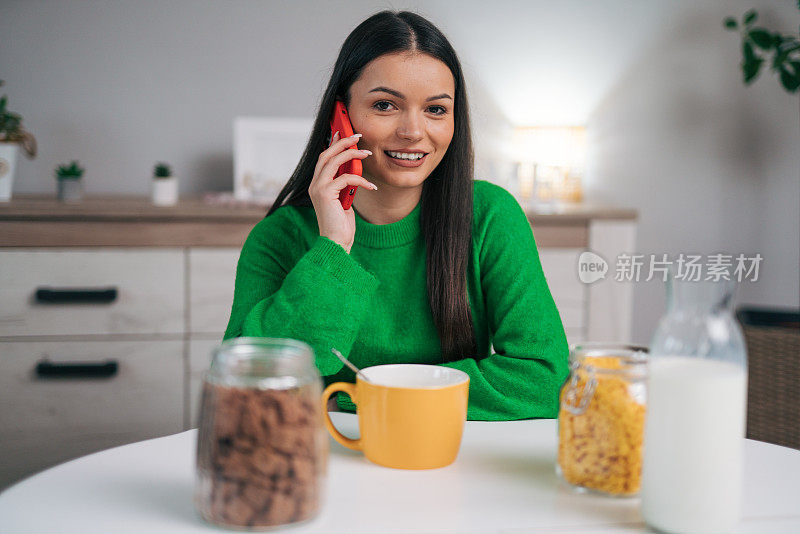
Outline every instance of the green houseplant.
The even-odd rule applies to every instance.
[[[4,94],[0,100],[0,202],[9,201],[11,197],[17,158],[20,147],[24,150],[25,154],[31,159],[35,158],[37,151],[37,145],[36,140],[32,134],[26,131],[22,125],[22,118],[19,114],[9,111],[7,107],[8,97]],[[5,83],[0,79],[0,87]]]
[[[178,189],[177,178],[173,175],[171,167],[167,163],[159,162],[155,166],[153,171],[152,190],[152,203],[159,206],[171,206],[176,204],[178,199]]]
[[[160,179],[167,178],[172,176],[172,172],[170,166],[165,163],[160,162],[155,165],[154,170],[154,179]]]
[[[725,28],[732,31],[739,31],[741,35],[743,59],[741,64],[744,83],[749,85],[757,79],[764,64],[769,62],[772,70],[778,74],[782,86],[790,93],[796,93],[800,87],[800,41],[797,36],[785,35],[754,25],[758,18],[758,12],[751,8],[742,18],[741,25],[734,17],[727,17],[723,23]],[[800,0],[797,7],[800,9]]]
[[[55,175],[58,185],[58,199],[65,202],[76,202],[81,200],[82,196],[82,181],[81,179],[85,169],[80,166],[78,160],[73,160],[70,165],[59,165],[55,171]]]

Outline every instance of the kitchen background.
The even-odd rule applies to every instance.
[[[357,23],[381,8],[412,9],[430,18],[447,34],[463,63],[468,81],[476,136],[478,177],[505,183],[504,151],[511,127],[560,124],[587,126],[588,152],[584,188],[586,200],[634,208],[639,211],[638,253],[759,253],[764,257],[758,281],[740,287],[739,302],[775,306],[796,306],[800,298],[800,106],[769,71],[749,88],[742,83],[739,35],[723,30],[722,19],[757,8],[761,25],[783,33],[796,33],[800,12],[790,0],[682,1],[520,1],[330,2],[298,1],[57,1],[3,0],[0,21],[0,67],[11,109],[24,115],[24,124],[37,138],[41,151],[34,161],[20,156],[14,193],[53,193],[56,164],[78,158],[85,169],[85,192],[148,194],[153,161],[169,160],[180,179],[181,196],[232,189],[232,120],[239,115],[311,117],[342,41]],[[664,308],[664,284],[655,280],[634,285],[633,339],[647,343]]]
[[[636,254],[762,254],[758,281],[741,283],[736,304],[795,309],[800,303],[800,98],[783,90],[775,74],[767,71],[750,87],[742,82],[740,36],[723,28],[723,19],[757,9],[758,24],[782,33],[797,34],[800,12],[794,0],[708,0],[498,1],[340,2],[316,1],[172,0],[168,1],[0,0],[0,91],[39,143],[36,159],[19,156],[13,195],[32,193],[55,195],[54,167],[77,158],[86,170],[83,179],[86,194],[149,195],[154,162],[168,161],[178,177],[182,198],[233,190],[233,120],[239,116],[312,117],[342,41],[359,22],[380,9],[411,9],[429,18],[447,35],[460,57],[467,78],[476,145],[476,176],[516,189],[514,128],[558,125],[586,127],[587,149],[583,188],[586,202],[636,209]],[[218,336],[206,333],[224,329],[218,317],[193,312],[192,323],[207,334],[200,341],[154,330],[146,338],[113,338],[121,351],[137,352],[119,378],[132,381],[74,393],[87,407],[48,392],[37,413],[14,392],[38,398],[27,377],[36,355],[23,338],[6,340],[7,362],[30,358],[5,375],[13,387],[7,388],[0,436],[34,421],[42,427],[14,445],[18,457],[33,456],[30,439],[43,445],[38,467],[127,440],[178,431],[191,423],[189,396]],[[193,270],[212,282],[219,258],[214,251],[150,252],[148,257],[134,250],[119,252],[105,270],[131,269],[154,296],[183,304],[165,291],[183,285],[182,271],[158,267],[194,262],[214,268]],[[647,344],[665,308],[664,283],[657,279],[633,284],[631,341]],[[85,320],[87,337],[61,355],[106,357],[103,327],[99,314],[96,322]],[[149,315],[171,311],[145,302],[135,311],[169,332],[182,332],[182,316],[176,311],[173,326]],[[53,425],[68,425],[71,406],[87,423],[68,432]],[[93,418],[100,405],[117,426],[104,431]],[[61,432],[60,456],[44,446],[53,432]],[[0,485],[28,472],[21,468],[0,473]],[[56,256],[47,256],[49,273],[63,269]],[[18,279],[0,270],[0,281],[10,289]],[[186,293],[210,286],[191,279]],[[188,374],[182,393],[169,393]],[[54,337],[38,341],[61,347]],[[12,328],[15,310],[10,311],[6,327]],[[210,295],[217,307],[225,297]],[[28,336],[22,329],[6,336]],[[157,366],[171,366],[169,376]]]

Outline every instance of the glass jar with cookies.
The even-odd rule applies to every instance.
[[[290,339],[236,338],[224,342],[214,353],[211,365],[204,375],[196,459],[195,507],[206,521],[223,527],[248,530],[269,530],[279,526],[300,523],[314,518],[320,509],[327,467],[328,439],[322,421],[321,392],[322,380],[314,364],[313,351],[307,344]]]
[[[559,476],[573,487],[581,491],[590,490],[604,494],[618,496],[633,496],[638,494],[641,484],[642,449],[646,402],[647,348],[621,344],[601,343],[588,343],[570,347],[570,374],[561,390],[558,423],[558,455],[556,468]]]

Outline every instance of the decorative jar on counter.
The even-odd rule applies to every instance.
[[[269,530],[279,526],[306,521],[316,516],[322,504],[328,457],[328,439],[323,425],[320,402],[322,382],[314,364],[313,351],[306,343],[288,339],[238,338],[225,342],[215,351],[210,368],[204,375],[196,458],[195,506],[205,521],[225,527],[252,530]]]
[[[633,496],[639,492],[641,482],[642,448],[646,403],[647,348],[642,347],[605,343],[588,343],[571,347],[570,353],[570,373],[561,391],[558,421],[559,435],[557,473],[568,483],[579,490],[591,490],[616,496]]]

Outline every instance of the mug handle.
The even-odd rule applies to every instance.
[[[362,451],[361,439],[352,439],[348,438],[342,434],[336,429],[331,420],[327,408],[328,399],[334,392],[343,392],[348,394],[355,405],[356,392],[356,388],[355,384],[344,382],[337,382],[329,385],[323,392],[321,400],[325,426],[334,439],[344,446],[351,449],[359,451]]]

